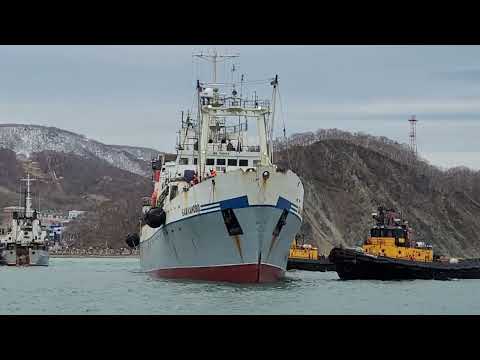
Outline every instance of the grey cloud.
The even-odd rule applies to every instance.
[[[408,142],[408,124],[405,120],[414,112],[419,118],[419,144],[422,151],[429,152],[464,150],[473,153],[480,148],[476,138],[480,131],[477,125],[480,118],[480,88],[476,83],[480,76],[480,46],[239,46],[223,45],[216,48],[242,53],[237,72],[247,74],[250,79],[264,79],[279,73],[283,108],[289,133],[335,127],[351,131],[361,131],[387,136],[402,142]],[[78,132],[105,142],[148,146],[167,151],[173,150],[180,111],[190,107],[193,100],[196,75],[191,56],[194,51],[204,49],[210,46],[0,46],[0,122],[34,123],[55,126]],[[207,77],[208,73],[204,65],[202,75]],[[229,71],[226,67],[220,67],[221,72]]]

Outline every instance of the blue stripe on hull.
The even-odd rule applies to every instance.
[[[227,209],[235,209],[249,207],[248,196],[241,196],[243,197],[239,197],[226,200],[220,202],[222,210]]]
[[[300,214],[298,212],[298,205],[294,204],[281,196],[280,195],[276,205],[277,208],[284,209],[288,211],[294,215],[300,218],[301,218]]]
[[[243,197],[238,197],[204,205],[200,205],[200,211],[199,213],[184,217],[175,221],[167,223],[167,224],[160,227],[160,229],[172,224],[174,224],[195,217],[201,216],[212,213],[227,209],[240,209],[250,207],[250,208],[259,207],[268,207],[272,208],[285,209],[295,216],[302,220],[301,216],[298,212],[298,208],[297,206],[281,196],[280,195],[276,205],[270,205],[266,204],[258,205],[250,205],[247,196],[241,196]]]

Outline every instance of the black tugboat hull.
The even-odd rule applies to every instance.
[[[296,269],[296,270],[315,271],[324,272],[331,271],[335,271],[335,265],[327,259],[314,260],[308,259],[288,259],[287,266],[287,270]]]
[[[335,264],[335,270],[342,280],[403,280],[426,279],[430,280],[471,279],[480,279],[480,260],[468,260],[453,264],[449,263],[433,262],[422,262],[403,260],[367,255],[357,250],[352,249],[334,248],[329,255],[329,260]]]

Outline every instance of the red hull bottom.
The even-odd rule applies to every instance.
[[[274,282],[283,278],[285,271],[277,267],[265,264],[240,264],[238,265],[219,266],[209,267],[181,268],[160,269],[149,272],[152,276],[160,278],[183,279],[222,282],[245,283],[259,283]]]

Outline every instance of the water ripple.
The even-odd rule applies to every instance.
[[[207,314],[480,314],[480,305],[475,301],[480,295],[480,280],[387,282],[377,281],[340,281],[335,273],[289,271],[285,280],[272,284],[236,284],[153,279],[139,270],[138,259],[81,259],[54,258],[48,268],[0,268],[1,286],[0,314]]]

